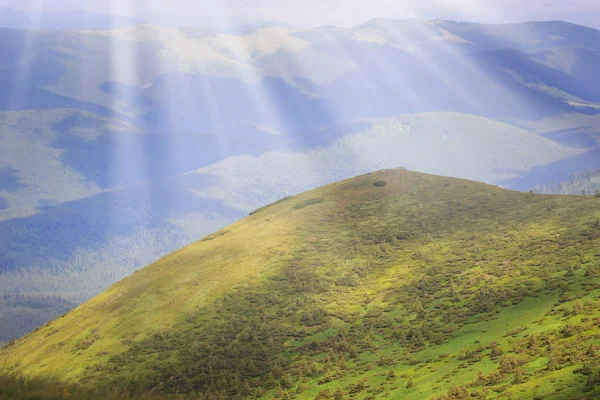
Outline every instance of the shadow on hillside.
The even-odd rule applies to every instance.
[[[230,218],[239,218],[243,213],[223,205],[221,201],[203,199],[194,195],[191,190],[203,188],[210,184],[212,178],[195,174],[172,179],[167,179],[146,185],[139,185],[106,192],[87,198],[44,208],[34,216],[9,220],[0,222],[0,242],[2,246],[0,253],[0,271],[4,272],[25,267],[37,267],[49,272],[68,271],[70,266],[64,263],[70,260],[76,251],[95,251],[110,238],[123,237],[145,229],[157,229],[175,233],[181,229],[173,225],[169,220],[175,217],[182,217],[189,213],[214,214]],[[164,241],[163,254],[176,249],[171,247],[168,234]]]
[[[156,400],[181,399],[181,396],[155,395],[151,393],[141,393],[133,394],[129,392],[112,387],[108,387],[88,388],[70,384],[66,384],[50,380],[34,379],[29,379],[13,376],[0,376],[0,397],[4,400],[57,400],[61,399],[94,400],[102,399],[105,400]],[[192,396],[186,396],[186,399],[192,399]]]
[[[14,192],[25,186],[19,181],[18,171],[12,168],[2,167],[0,170],[0,190],[3,191]]]
[[[64,164],[81,173],[87,179],[95,182],[102,188],[112,188],[121,186],[148,182],[156,179],[177,175],[202,168],[233,155],[246,154],[257,156],[266,151],[285,150],[287,147],[282,138],[264,133],[247,134],[245,132],[220,136],[212,134],[194,133],[182,134],[168,133],[137,133],[105,130],[93,140],[89,140],[69,134],[70,130],[85,126],[85,121],[67,121],[53,128],[60,133],[57,140],[52,146],[65,150],[62,159]]]

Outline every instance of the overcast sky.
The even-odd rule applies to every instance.
[[[41,10],[81,9],[105,15],[133,16],[147,21],[172,25],[203,26],[228,26],[265,21],[278,21],[300,27],[312,27],[331,24],[343,27],[349,27],[373,18],[383,17],[392,18],[412,18],[466,20],[484,22],[520,22],[530,20],[562,20],[600,28],[600,0],[0,0],[0,6],[18,9]]]

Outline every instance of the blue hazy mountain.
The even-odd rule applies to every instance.
[[[347,30],[329,26],[304,31],[273,24],[219,32],[205,29],[176,29],[93,15],[32,16],[12,11],[0,14],[0,25],[21,29],[0,29],[0,296],[10,299],[0,303],[0,316],[8,328],[0,331],[1,342],[63,312],[156,258],[212,232],[266,203],[328,183],[372,170],[403,166],[414,170],[474,179],[525,191],[548,182],[568,180],[574,174],[600,167],[600,31],[561,22],[491,25],[437,21],[377,19]]]

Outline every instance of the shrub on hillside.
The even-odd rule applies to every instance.
[[[346,276],[337,280],[336,283],[337,286],[352,287],[357,287],[359,283],[358,279],[354,276]]]
[[[292,196],[288,196],[269,204],[254,210],[249,213],[249,215],[253,215],[270,207],[285,201],[291,198],[292,198]]]
[[[296,209],[301,209],[308,206],[320,203],[324,201],[324,198],[320,197],[318,198],[314,198],[303,201],[294,205],[293,208]]]

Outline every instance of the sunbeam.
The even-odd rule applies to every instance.
[[[11,76],[8,98],[9,109],[18,110],[18,109],[27,108],[27,98],[31,95],[33,75],[32,67],[39,65],[40,50],[39,49],[39,34],[34,31],[23,35],[23,39],[16,48],[17,60],[13,70],[9,72]],[[37,26],[42,18],[43,8],[43,0],[37,0],[32,5],[26,22],[27,26]]]
[[[600,302],[600,74],[600,5],[592,0],[369,0],[227,0],[212,3],[204,0],[0,0],[0,399],[147,399],[430,400],[555,399],[600,399]]]

